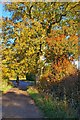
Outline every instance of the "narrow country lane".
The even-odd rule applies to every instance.
[[[2,117],[5,118],[42,118],[42,114],[41,112],[37,107],[34,102],[31,98],[26,91],[24,91],[18,88],[14,88],[10,89],[7,93],[3,94],[2,99],[3,99],[2,102]]]

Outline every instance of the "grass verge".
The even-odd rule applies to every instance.
[[[13,87],[12,85],[7,85],[7,83],[6,82],[2,82],[0,86],[0,92],[1,90],[3,94],[4,93],[9,90],[9,89]]]
[[[36,104],[44,114],[44,117],[51,118],[65,118],[63,119],[68,118],[75,118],[73,119],[77,118],[76,109],[75,111],[72,107],[71,109],[66,103],[65,105],[65,101],[60,101],[54,100],[50,97],[45,95],[40,94],[38,90],[37,89],[33,87],[29,87],[29,89],[27,91],[32,98],[35,102]]]

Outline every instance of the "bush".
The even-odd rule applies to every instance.
[[[9,89],[13,87],[12,81],[11,83],[9,80],[2,80],[1,86],[0,87],[0,91],[4,92],[3,93],[9,90]]]
[[[36,77],[33,73],[27,73],[26,76],[26,80],[33,81],[35,81]]]
[[[45,95],[39,92],[36,88],[30,87],[27,91],[33,99],[38,107],[39,107],[44,114],[44,117],[53,118],[77,118],[76,112],[75,109],[74,109],[67,105],[67,103],[65,104],[66,101],[62,100],[64,101],[59,101],[56,99],[52,99],[52,97],[49,97],[51,96],[45,94]]]
[[[67,61],[69,65],[65,66],[67,65],[63,62],[63,69],[61,69],[62,66],[58,64],[59,65],[55,64],[54,63],[52,70],[52,74],[51,72],[47,72],[47,74],[45,70],[45,72],[42,76],[40,80],[39,90],[52,96],[54,97],[52,98],[57,98],[59,100],[64,100],[66,99],[69,104],[70,105],[75,108],[79,107],[78,106],[79,103],[80,105],[79,98],[79,93],[78,88],[79,84],[78,77],[78,73],[77,71],[72,64]],[[62,74],[63,72],[64,70],[64,75]],[[60,76],[60,72],[61,74],[63,76]]]

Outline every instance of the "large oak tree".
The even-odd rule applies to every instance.
[[[50,37],[50,33],[52,33],[52,30],[57,32],[53,32],[54,39],[52,40],[55,42],[54,40],[58,34],[62,34],[69,38],[72,41],[71,37],[77,35],[78,35],[78,27],[79,19],[78,14],[79,16],[79,11],[78,11],[80,3],[78,2],[71,3],[69,2],[63,2],[59,3],[55,2],[20,2],[16,3],[11,2],[9,3],[5,3],[5,7],[6,13],[8,10],[11,14],[12,15],[8,18],[3,18],[3,44],[2,42],[3,48],[3,56],[2,58],[3,62],[3,66],[4,76],[8,74],[5,73],[5,71],[8,73],[14,73],[22,75],[26,73],[27,72],[31,72],[35,71],[36,75],[38,73],[38,69],[40,66],[41,65],[39,60],[41,55],[45,54],[45,50],[50,51],[49,46],[45,40],[48,37]],[[53,57],[53,55],[52,54],[50,59],[46,55],[46,61],[51,62],[50,60],[55,58],[55,52]],[[65,46],[66,52],[67,48],[71,55],[74,50],[75,45],[73,47],[69,49],[66,47]],[[63,47],[66,42],[66,41],[62,43],[62,45]],[[58,56],[59,51],[56,52],[57,56]],[[54,43],[57,44],[57,43],[58,42]],[[69,47],[71,46],[69,45],[68,45]],[[54,45],[53,48],[55,47]]]

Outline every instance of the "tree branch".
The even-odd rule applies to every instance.
[[[29,10],[29,16],[31,20],[31,10],[33,6],[32,4]]]
[[[49,20],[49,25],[47,31],[47,36],[49,32],[50,34],[52,26],[53,25],[56,23],[59,23],[62,19],[63,16],[66,16],[66,12],[65,14],[58,14],[55,16],[59,15],[59,19],[57,20],[56,18],[53,22],[50,22],[51,21],[53,20],[53,18],[50,20]]]
[[[79,3],[70,8],[70,10],[71,10],[77,6],[78,4],[80,7],[80,1]]]

